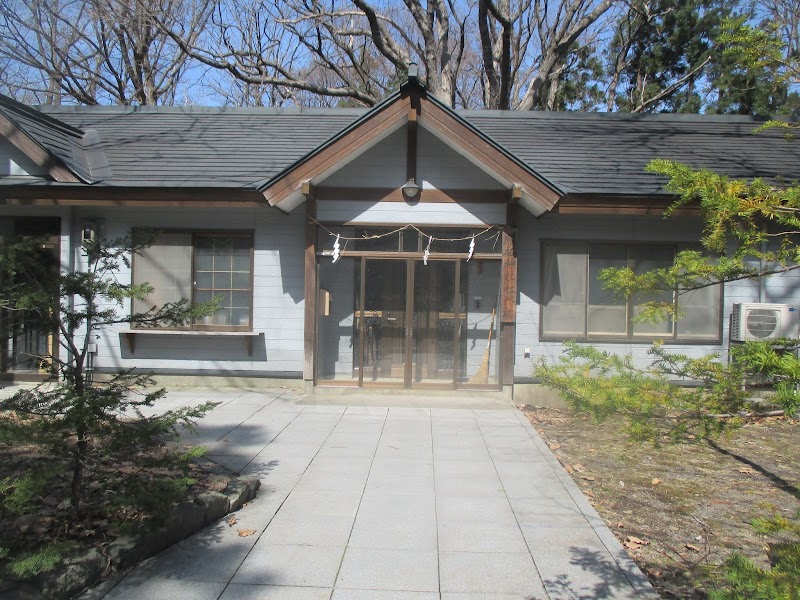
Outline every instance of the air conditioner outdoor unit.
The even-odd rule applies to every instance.
[[[731,326],[731,341],[762,341],[781,338],[798,338],[800,334],[800,312],[797,307],[793,307],[783,304],[749,303],[733,304],[733,310]]]

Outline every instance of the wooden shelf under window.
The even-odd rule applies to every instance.
[[[239,337],[244,339],[247,351],[249,356],[253,356],[253,342],[254,338],[264,336],[263,332],[241,331],[188,330],[139,329],[134,330],[120,331],[121,336],[126,342],[131,355],[135,353],[135,341],[137,336],[192,336],[215,337]]]

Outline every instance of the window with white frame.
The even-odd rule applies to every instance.
[[[680,315],[677,320],[667,318],[655,323],[636,321],[644,299],[634,296],[628,299],[618,297],[604,288],[598,276],[602,269],[628,267],[639,273],[672,265],[677,249],[675,245],[647,245],[595,243],[572,241],[551,241],[543,243],[541,287],[541,337],[553,339],[602,339],[613,340],[662,339],[693,342],[715,342],[720,340],[721,297],[722,285],[714,285],[691,291],[662,293],[656,300],[676,304]]]
[[[161,232],[151,245],[134,258],[132,279],[134,284],[148,283],[155,290],[143,301],[134,301],[133,311],[141,312],[186,298],[195,303],[206,302],[215,297],[221,297],[220,308],[217,312],[186,325],[184,329],[211,330],[250,330],[252,326],[252,290],[253,234],[248,232]]]

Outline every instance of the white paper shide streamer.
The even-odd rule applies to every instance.
[[[394,230],[385,233],[370,235],[365,234],[359,237],[345,237],[328,229],[316,220],[312,219],[311,222],[318,226],[330,235],[335,237],[331,254],[333,263],[335,263],[341,258],[343,250],[347,248],[347,241],[352,240],[360,241],[377,239],[400,234],[404,231],[410,229],[418,232],[422,238],[427,237],[428,241],[423,254],[423,263],[427,266],[430,255],[432,242],[436,239],[437,241],[452,242],[464,241],[469,240],[469,245],[467,255],[467,262],[474,257],[476,242],[476,238],[486,234],[497,227],[491,226],[476,234],[462,237],[450,238],[436,238],[423,232],[419,228],[412,224],[401,226]],[[499,231],[494,237],[496,241],[500,234]],[[342,239],[345,243],[343,248],[341,244]]]
[[[423,254],[423,261],[424,265],[427,265],[430,252],[430,248],[433,238],[432,236],[429,236],[429,240],[426,248]]]

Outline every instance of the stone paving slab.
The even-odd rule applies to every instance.
[[[162,406],[176,407],[215,399],[223,403],[199,423],[199,435],[185,439],[209,445],[211,458],[231,469],[263,480],[258,497],[238,512],[236,526],[219,523],[152,558],[115,582],[87,593],[86,599],[269,600],[553,600],[563,598],[659,598],[653,589],[520,411],[506,406],[493,410],[472,396],[463,408],[418,400],[377,396],[371,402],[339,396],[317,403],[290,390],[220,390],[184,389],[169,393]],[[238,537],[237,528],[257,530],[254,536]]]

